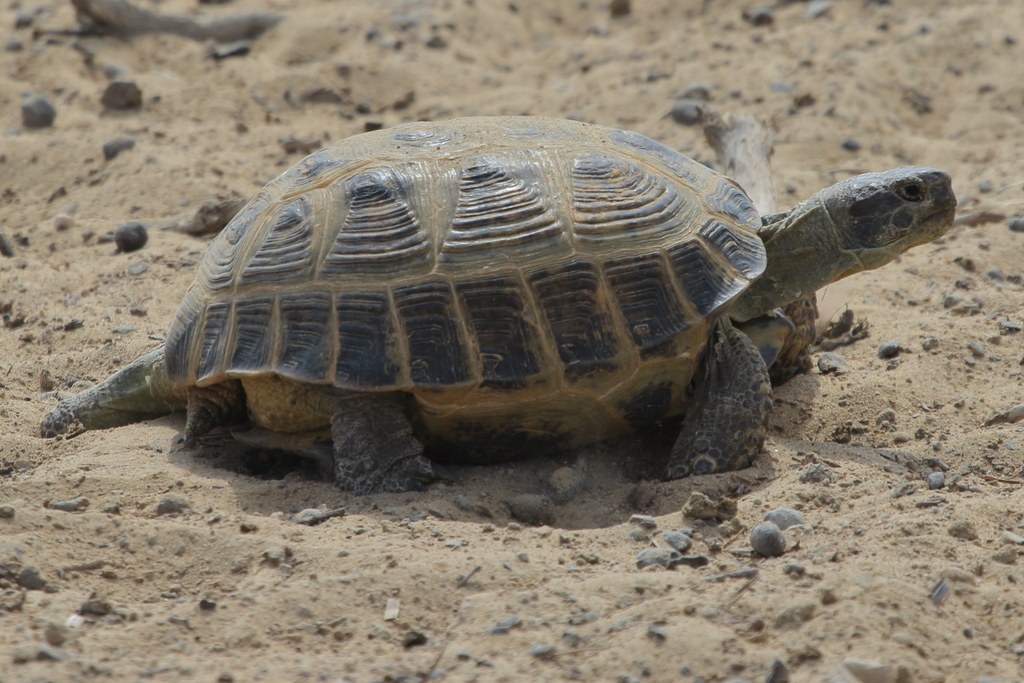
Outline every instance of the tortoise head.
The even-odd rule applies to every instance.
[[[912,247],[930,242],[943,235],[952,225],[957,205],[949,174],[941,170],[922,167],[904,167],[884,172],[863,174],[842,181],[819,192],[787,212],[765,217],[759,235],[765,244],[768,265],[766,271],[733,305],[729,315],[738,321],[746,321],[812,293],[826,285],[861,271],[878,268],[890,262]]]
[[[836,274],[835,280],[863,270],[878,268],[893,260],[909,248],[930,242],[944,234],[952,226],[957,204],[949,175],[941,170],[921,167],[906,167],[879,173],[871,173],[855,176],[823,190],[817,195],[832,218],[841,248],[856,256],[859,267]]]

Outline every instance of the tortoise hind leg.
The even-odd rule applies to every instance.
[[[246,402],[245,395],[241,382],[236,379],[231,379],[205,387],[192,387],[188,388],[186,408],[187,412],[184,439],[185,445],[194,446],[198,438],[206,434],[216,427],[237,424],[246,420]]]
[[[332,401],[331,433],[334,444],[335,470],[335,482],[343,489],[361,495],[376,493],[420,490],[443,475],[443,471],[423,456],[423,445],[414,437],[412,427],[404,407],[404,394],[363,394],[335,396]]]
[[[675,479],[691,475],[737,470],[748,466],[761,449],[767,434],[768,421],[772,407],[772,390],[767,367],[757,346],[726,319],[721,319],[713,331],[702,367],[702,376],[698,382],[693,399],[684,419],[681,433],[672,450],[665,478]]]

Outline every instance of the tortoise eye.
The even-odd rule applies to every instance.
[[[924,192],[921,186],[916,183],[909,183],[896,187],[895,190],[896,194],[901,198],[907,201],[914,202],[921,202],[924,198]]]

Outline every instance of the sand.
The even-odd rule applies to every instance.
[[[1024,681],[1024,606],[1019,555],[1024,517],[1024,423],[984,424],[1024,400],[1024,233],[1010,231],[1007,219],[1024,213],[1024,4],[1009,1],[884,3],[841,0],[814,18],[807,3],[779,3],[770,26],[756,26],[742,17],[755,4],[720,0],[633,0],[631,13],[613,18],[606,2],[444,1],[360,3],[238,0],[222,6],[172,0],[144,5],[157,11],[212,16],[252,10],[275,10],[285,18],[238,56],[211,59],[212,46],[165,33],[119,38],[60,34],[77,25],[70,3],[13,1],[0,8],[0,24],[23,48],[0,52],[0,220],[14,253],[0,259],[0,507],[0,652],[0,681],[323,681],[783,681],[837,681]],[[950,171],[964,214],[987,210],[1006,218],[964,227],[878,271],[855,276],[822,292],[822,326],[850,307],[869,336],[837,350],[849,369],[840,375],[812,371],[779,388],[769,441],[755,467],[734,473],[644,484],[647,443],[633,438],[557,458],[457,469],[458,481],[415,493],[355,497],[340,491],[298,460],[256,453],[221,433],[194,452],[177,443],[185,420],[179,415],[67,439],[39,439],[37,424],[58,398],[102,379],[161,339],[210,239],[161,229],[214,196],[247,198],[302,157],[279,142],[289,135],[315,148],[375,126],[468,115],[523,114],[566,117],[639,131],[700,160],[714,158],[700,131],[668,116],[675,100],[695,84],[707,87],[714,108],[768,119],[777,131],[773,169],[783,209],[851,173],[915,164]],[[776,559],[749,556],[749,531],[779,506],[800,510],[807,523],[787,531],[788,551]],[[707,566],[636,569],[637,552],[665,544],[662,531],[693,527],[693,553],[709,558]],[[138,84],[142,107],[112,112],[100,102],[111,75]],[[58,112],[52,127],[25,129],[19,107],[24,93],[43,95]],[[129,220],[145,224],[150,241],[139,251],[118,254],[106,235]],[[556,501],[531,523],[512,519],[506,500],[554,492]],[[313,527],[296,524],[291,514],[321,505],[347,512]],[[694,491],[721,503],[710,521],[682,515]],[[102,144],[131,137],[135,145],[107,161]],[[902,344],[898,357],[880,360],[876,349],[890,339]],[[78,496],[89,502],[77,513],[50,507]],[[633,513],[653,517],[653,531],[629,521]],[[945,472],[945,488],[928,490],[931,473]],[[749,565],[758,573],[709,580]],[[28,13],[32,25],[14,30],[18,13]]]

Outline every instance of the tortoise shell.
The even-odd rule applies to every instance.
[[[715,320],[766,266],[764,248],[756,233],[761,222],[750,200],[732,181],[642,135],[573,121],[525,117],[488,117],[403,125],[351,137],[307,157],[264,188],[213,241],[168,333],[165,360],[169,377],[177,386],[206,385],[241,377],[252,402],[257,378],[271,377],[356,391],[403,391],[416,397],[423,429],[452,441],[539,432],[566,443],[597,438],[655,422],[685,410],[685,393]]]

